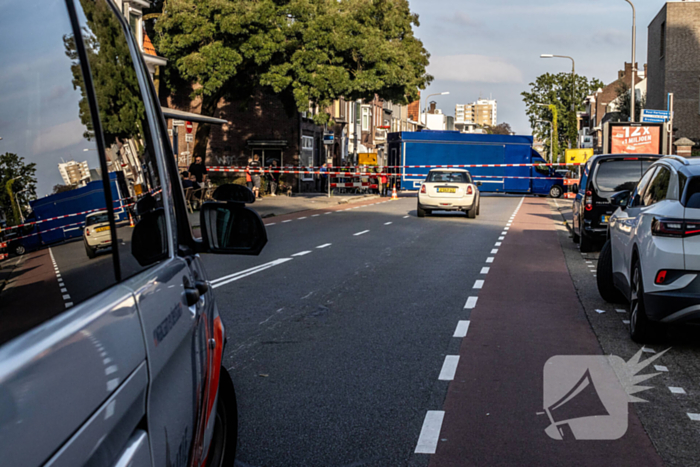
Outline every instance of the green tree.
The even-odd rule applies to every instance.
[[[631,110],[631,93],[629,84],[621,80],[616,90],[619,101],[617,109],[619,116],[616,121],[620,121],[625,122],[629,121]],[[641,97],[635,99],[635,121],[638,122],[641,120],[641,112],[646,106],[646,96],[642,95]]]
[[[568,114],[568,118],[557,118],[556,133],[556,143],[553,148],[554,158],[558,159],[559,154],[558,147],[566,147],[570,141],[572,147],[576,147],[576,143],[578,131],[575,120],[571,118],[572,90],[573,81],[570,73],[561,73],[555,74],[546,73],[537,77],[535,81],[529,84],[530,91],[523,91],[521,95],[526,106],[526,110],[534,136],[542,140],[551,140],[549,124],[538,123],[538,120],[547,120],[552,121],[553,115],[549,108],[536,105],[539,104],[554,105],[559,116]],[[575,91],[573,97],[576,111],[584,111],[583,102],[586,97],[605,85],[595,77],[590,79],[581,75],[576,75]]]
[[[157,51],[171,61],[165,72],[165,82],[173,93],[185,82],[193,86],[192,97],[202,97],[202,113],[214,114],[220,99],[236,100],[248,98],[257,89],[277,94],[291,111],[307,111],[310,107],[321,109],[313,118],[319,124],[328,123],[329,117],[325,110],[335,98],[371,100],[374,96],[404,104],[418,100],[418,89],[424,89],[433,79],[426,72],[429,55],[412,31],[418,24],[418,16],[411,13],[407,0],[241,0],[228,2],[217,0],[169,0],[155,26]],[[203,155],[209,130],[209,125],[198,125],[195,155]]]
[[[510,125],[505,122],[500,123],[494,126],[490,126],[486,125],[483,127],[487,134],[506,135],[511,135],[513,132]]]
[[[17,225],[20,221],[20,217],[17,206],[23,207],[27,205],[29,201],[36,198],[36,163],[25,163],[23,158],[11,153],[6,153],[0,156],[0,210],[5,218],[12,225]]]

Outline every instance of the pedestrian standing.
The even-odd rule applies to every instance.
[[[203,184],[207,178],[207,171],[206,166],[203,161],[201,156],[197,156],[194,162],[189,166],[188,170],[190,174],[195,176],[197,183]]]
[[[324,163],[320,169],[321,174],[319,179],[320,181],[321,192],[326,192],[327,190],[327,173],[328,169],[327,168],[328,164]]]
[[[261,180],[260,169],[261,169],[260,156],[257,154],[255,154],[252,161],[249,166],[251,172],[251,176],[253,184],[253,193],[256,198],[262,199],[262,195],[260,193]]]
[[[250,172],[250,165],[252,161],[252,158],[248,158],[247,165],[245,170],[246,184],[247,188],[252,191],[253,189],[253,185],[252,178]]]
[[[278,170],[277,161],[273,159],[270,172],[267,175],[270,186],[271,196],[276,196],[276,192],[278,187],[279,174],[276,171]]]
[[[387,194],[387,190],[388,178],[386,173],[383,167],[379,169],[381,172],[379,182],[380,180],[380,196],[385,197]]]

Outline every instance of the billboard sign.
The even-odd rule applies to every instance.
[[[609,150],[609,154],[662,154],[662,131],[661,124],[640,124],[619,123],[610,125]]]

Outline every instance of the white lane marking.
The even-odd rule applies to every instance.
[[[65,302],[65,307],[68,308],[72,307],[73,306],[73,302]]]
[[[629,325],[630,323],[630,321],[628,320],[622,320],[622,323],[626,325]]]
[[[599,314],[602,314],[607,312],[604,310],[598,309],[594,310]]]
[[[693,421],[700,421],[700,414],[688,413],[687,412],[688,417]]]
[[[393,222],[388,222],[383,225],[391,225],[392,223]]]
[[[265,226],[271,226],[277,224],[275,223],[267,223],[269,224],[265,224]]]
[[[470,321],[466,320],[463,320],[459,321],[454,333],[453,337],[459,338],[463,338],[466,337],[470,325]]]
[[[490,267],[484,267],[482,268],[480,273],[483,274],[488,274],[490,270]]]
[[[291,220],[284,220],[286,221],[282,221],[282,223],[288,223],[293,221]]]
[[[500,234],[503,236],[507,235],[508,232],[506,231],[504,231]]]
[[[370,230],[367,230],[353,234],[355,236],[359,236],[364,234],[370,232]]]
[[[306,217],[299,217],[301,218],[297,218],[297,220],[302,220],[308,218]]]
[[[402,217],[405,219],[411,217],[407,215],[407,216]]]
[[[63,294],[62,297],[65,300],[70,300],[71,298],[70,294]]]
[[[656,351],[650,348],[643,347],[642,350],[643,352],[648,353],[655,354],[656,352]]]
[[[332,214],[332,212],[327,212],[325,213],[323,214],[325,215]]]
[[[332,245],[331,243],[326,243],[328,244],[324,244],[316,247],[318,249],[323,249],[328,247]]]
[[[475,289],[479,289],[483,288],[484,282],[486,281],[482,280],[476,280],[473,287]]]
[[[445,413],[444,411],[427,411],[415,451],[418,454],[435,454],[440,433]]]
[[[112,391],[117,387],[119,383],[119,379],[117,378],[110,380],[107,383],[107,387],[108,391]]]
[[[669,387],[670,392],[674,394],[687,394],[685,390],[683,388],[677,387]]]
[[[216,288],[257,273],[270,268],[293,260],[293,258],[283,258],[261,265],[223,277],[211,281],[212,288]]]
[[[61,293],[67,293],[67,289],[66,288],[62,288],[60,289]]]
[[[592,261],[585,261],[586,264],[592,264]]]
[[[489,257],[486,259],[486,263],[492,263],[494,262],[494,258],[493,257]]]
[[[616,312],[619,313],[627,313],[627,310],[623,309],[616,309]]]
[[[589,268],[595,268],[595,265],[588,265]]]
[[[501,241],[502,241],[506,238],[504,236],[500,236],[498,240]]]
[[[498,247],[502,246],[502,242],[496,242],[494,246]]]
[[[511,228],[509,227],[503,227],[505,228],[502,230],[507,231]]]
[[[58,278],[61,278],[62,277],[61,274],[56,274],[57,279]]]
[[[492,249],[491,252],[491,254],[496,254],[498,253],[498,249]]]
[[[658,365],[654,365],[655,370],[661,372],[668,372],[668,368],[666,366]]]
[[[291,255],[293,257],[299,257],[304,256],[308,254],[312,253],[312,251],[304,251]]]
[[[321,215],[319,214],[315,214],[310,217],[318,217]]]
[[[116,372],[118,368],[117,367],[116,365],[114,365],[107,367],[105,370],[105,375],[109,375]]]
[[[111,358],[106,358],[103,360],[103,364],[106,365],[112,362]]]
[[[509,222],[506,224],[506,227],[510,227],[512,224],[513,223]]]
[[[459,361],[459,355],[446,355],[438,380],[442,381],[450,381],[454,380],[454,379]]]
[[[471,296],[473,297],[468,297],[468,298],[465,304],[464,309],[474,309],[477,303],[478,297]]]

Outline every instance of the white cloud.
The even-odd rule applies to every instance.
[[[87,128],[81,122],[79,118],[74,120],[43,129],[33,143],[32,150],[35,155],[39,155],[66,148],[84,140],[83,135]]]
[[[460,82],[502,83],[523,83],[522,72],[513,65],[500,58],[480,55],[449,55],[451,56],[432,57],[428,72],[440,80]]]

